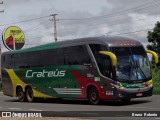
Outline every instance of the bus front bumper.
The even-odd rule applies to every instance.
[[[152,96],[152,94],[153,86],[151,85],[143,88],[120,88],[116,87],[114,91],[115,95],[115,99],[119,100],[126,99],[137,98],[141,97],[145,97]]]

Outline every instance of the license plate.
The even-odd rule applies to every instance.
[[[142,93],[137,93],[136,95],[137,97],[142,96]]]

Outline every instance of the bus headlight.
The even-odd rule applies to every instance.
[[[152,79],[148,81],[143,83],[145,86],[149,86],[149,85],[153,84],[153,83]]]
[[[120,92],[118,95],[119,97],[123,97],[123,96]]]
[[[123,85],[119,82],[117,82],[117,84],[119,87],[120,88],[124,89]]]
[[[123,85],[119,82],[116,83],[118,84],[112,84],[111,82],[111,86],[116,87],[114,88],[119,88],[124,89]]]

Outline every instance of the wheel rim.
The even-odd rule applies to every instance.
[[[99,96],[97,90],[94,88],[90,90],[89,99],[90,103],[94,104],[98,104],[99,102]]]
[[[24,95],[23,91],[20,90],[18,94],[18,98],[21,102],[22,101],[24,100]]]
[[[94,92],[92,92],[91,95],[91,101],[95,102],[97,99],[97,94]]]

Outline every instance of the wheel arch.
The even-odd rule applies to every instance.
[[[98,86],[94,84],[90,84],[87,86],[86,93],[88,99],[89,92],[92,87],[96,88],[97,89],[99,94],[100,94],[99,91]]]
[[[22,86],[23,85],[17,85],[16,88],[16,96],[18,96],[18,90],[21,89],[25,92],[25,91]]]
[[[30,88],[33,90],[32,86],[30,85],[26,85],[25,88],[25,93],[27,89]]]

